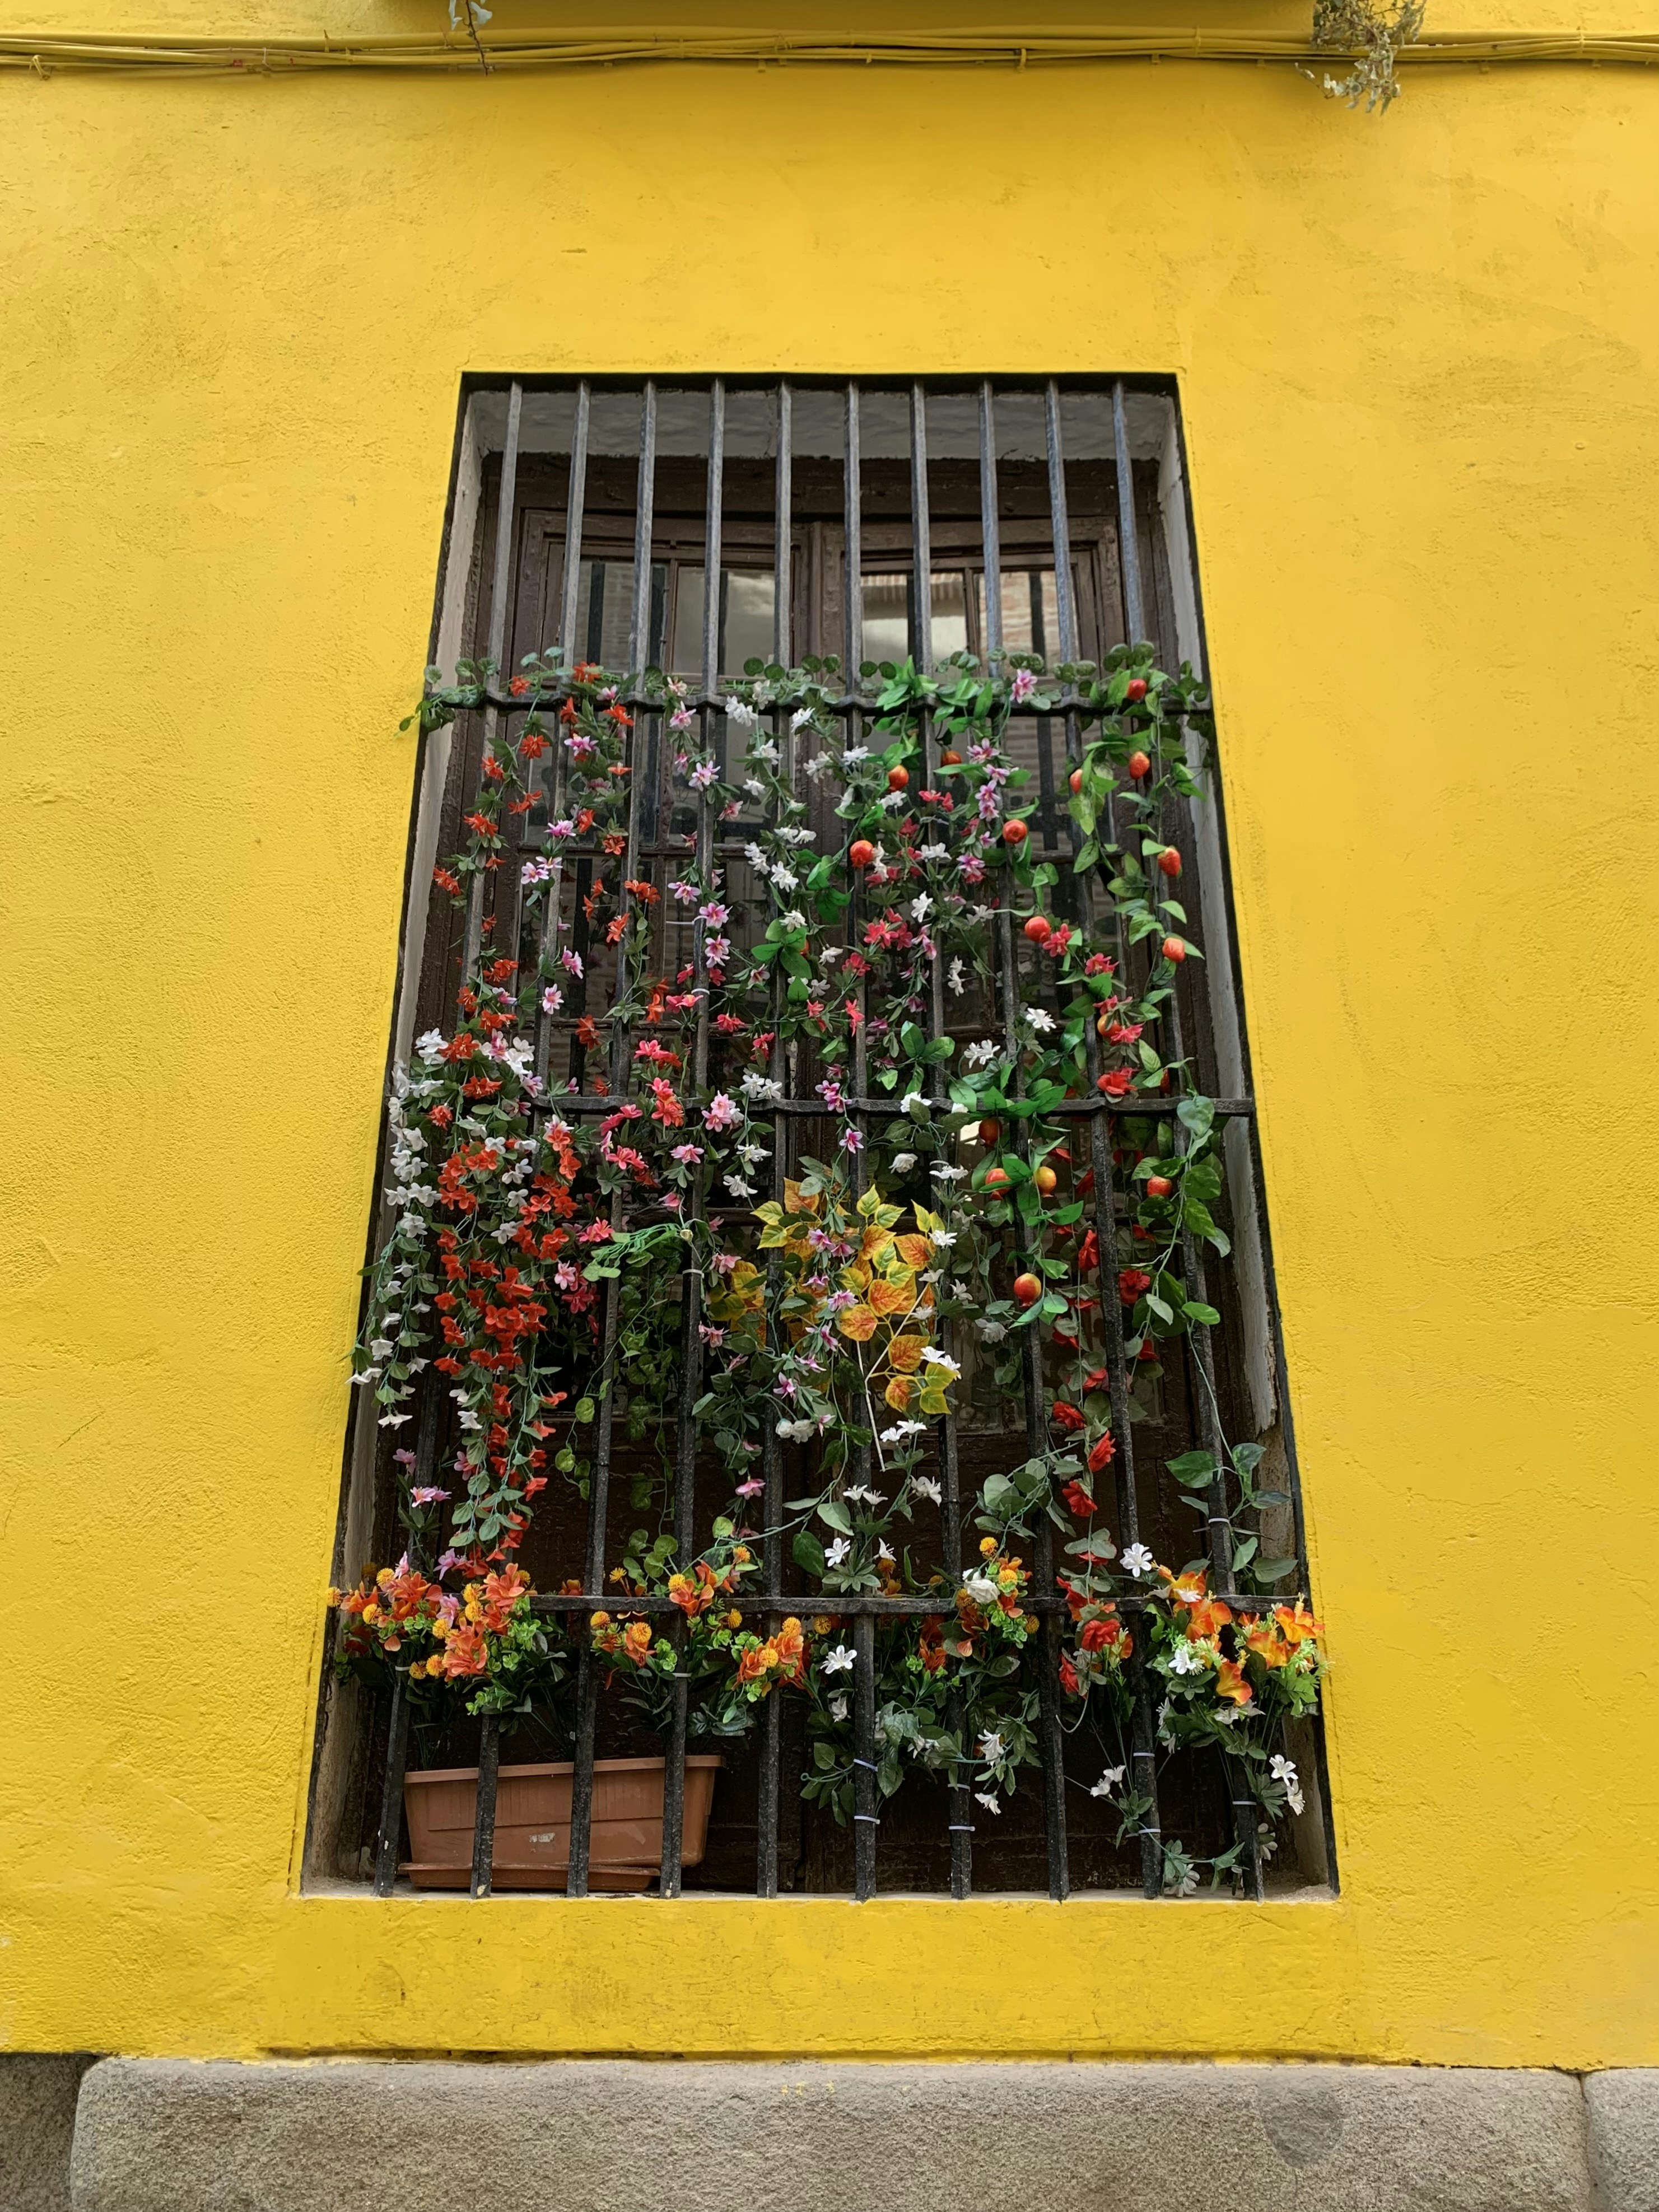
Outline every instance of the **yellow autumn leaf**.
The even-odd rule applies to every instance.
[[[878,1226],[890,1230],[901,1219],[904,1208],[897,1206],[878,1206],[873,1218]]]
[[[886,1356],[890,1364],[896,1372],[913,1375],[920,1366],[926,1343],[926,1339],[914,1334],[905,1334],[894,1336],[887,1347]]]
[[[919,1230],[927,1234],[943,1227],[943,1218],[919,1204],[912,1208]]]
[[[932,1258],[932,1247],[927,1237],[908,1233],[898,1236],[895,1240],[896,1250],[909,1267],[919,1270],[928,1267]]]
[[[914,1302],[915,1291],[915,1278],[908,1273],[897,1279],[878,1280],[872,1283],[867,1293],[867,1302],[877,1314],[888,1316],[908,1312]]]
[[[816,1193],[809,1196],[803,1196],[801,1182],[794,1179],[786,1179],[785,1210],[791,1213],[817,1214],[821,1203],[821,1193]]]
[[[871,1279],[869,1269],[860,1263],[854,1263],[840,1270],[839,1281],[843,1288],[860,1293],[868,1287]]]
[[[772,1226],[777,1226],[782,1220],[782,1209],[775,1200],[768,1200],[754,1209],[757,1218]]]
[[[878,1189],[872,1186],[858,1199],[856,1210],[860,1218],[868,1220],[875,1215],[880,1206],[880,1197]]]
[[[878,1324],[878,1316],[867,1304],[857,1304],[842,1310],[837,1317],[836,1325],[841,1334],[854,1342],[866,1342],[873,1334]]]
[[[915,1386],[908,1376],[901,1374],[895,1376],[889,1380],[884,1393],[884,1401],[889,1407],[902,1413],[908,1411]]]
[[[943,1382],[936,1383],[930,1381],[922,1389],[920,1400],[920,1409],[923,1413],[937,1417],[945,1415],[949,1410]]]

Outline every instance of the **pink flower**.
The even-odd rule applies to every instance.
[[[436,1502],[447,1501],[452,1493],[441,1488],[427,1486],[413,1488],[410,1493],[411,1503],[417,1506],[422,1506]]]
[[[864,1139],[860,1132],[849,1122],[843,1128],[841,1139],[841,1148],[849,1153],[855,1153],[863,1148]]]
[[[1021,668],[1014,672],[1012,690],[1012,704],[1016,708],[1022,706],[1031,698],[1036,688],[1036,679],[1035,674],[1028,669]]]
[[[583,963],[580,955],[568,948],[561,951],[561,959],[567,970],[578,980],[582,980],[584,975]]]
[[[556,1012],[562,1005],[562,994],[559,987],[550,985],[543,992],[541,1002],[542,1009],[544,1013],[550,1014]]]
[[[757,1478],[738,1486],[735,1494],[741,1498],[749,1498],[762,1495],[766,1488],[763,1480]]]
[[[741,1125],[743,1118],[742,1111],[727,1094],[717,1092],[705,1110],[704,1118],[707,1127],[717,1133],[726,1131]]]
[[[688,1166],[700,1164],[703,1156],[702,1148],[696,1144],[685,1143],[673,1148],[671,1156],[675,1161]]]

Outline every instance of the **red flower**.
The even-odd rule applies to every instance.
[[[453,895],[459,894],[462,885],[458,878],[447,869],[440,866],[433,870],[433,881],[440,887]]]
[[[1066,1431],[1073,1432],[1079,1431],[1085,1426],[1085,1418],[1080,1410],[1066,1401],[1057,1399],[1054,1403],[1051,1417],[1055,1425]]]
[[[1109,1649],[1117,1643],[1122,1633],[1121,1626],[1115,1619],[1101,1618],[1088,1621],[1083,1626],[1079,1636],[1079,1643],[1084,1651],[1093,1652]]]
[[[1103,1096],[1115,1099],[1121,1099],[1127,1096],[1133,1085],[1133,1073],[1127,1069],[1117,1069],[1103,1073],[1098,1079],[1097,1087]]]
[[[1087,1519],[1093,1517],[1094,1502],[1082,1485],[1074,1480],[1066,1485],[1062,1493],[1066,1503],[1072,1513],[1078,1517]]]
[[[1151,1287],[1152,1277],[1139,1268],[1128,1267],[1121,1271],[1118,1279],[1119,1297],[1125,1305],[1133,1305],[1139,1297]]]
[[[1115,1455],[1115,1447],[1111,1435],[1108,1432],[1102,1435],[1088,1455],[1087,1465],[1091,1474],[1099,1474],[1109,1466]]]
[[[1077,1670],[1069,1654],[1061,1654],[1059,1664],[1059,1673],[1061,1687],[1067,1695],[1076,1695],[1079,1689],[1079,1680]]]

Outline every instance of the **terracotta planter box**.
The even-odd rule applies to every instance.
[[[495,1888],[562,1890],[567,1887],[573,1765],[561,1762],[500,1767],[492,1881]],[[589,1887],[595,1892],[642,1892],[660,1869],[665,1764],[659,1757],[595,1761]],[[413,1857],[400,1869],[417,1888],[459,1889],[470,1887],[478,1770],[472,1768],[407,1772],[404,1793]],[[682,1865],[695,1868],[703,1856],[715,1772],[723,1763],[718,1755],[686,1758]]]

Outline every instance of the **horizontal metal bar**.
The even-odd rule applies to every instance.
[[[728,1604],[745,1612],[903,1618],[948,1614],[955,1611],[955,1590],[893,1597],[870,1594],[732,1591]],[[599,1596],[572,1593],[538,1594],[530,1601],[532,1611],[551,1614],[600,1609],[614,1614],[672,1613],[679,1610],[672,1598],[653,1594],[640,1598],[612,1591]],[[1246,1593],[1223,1589],[1206,1595],[1237,1611],[1255,1612],[1292,1602],[1298,1593]],[[1165,1591],[1115,1593],[1112,1600],[1121,1612],[1145,1611],[1156,1602],[1166,1601]],[[1066,1611],[1069,1601],[1060,1595],[1028,1595],[1022,1603],[1024,1611],[1038,1614]]]
[[[1061,1101],[1036,1115],[1019,1118],[1035,1120],[1090,1118],[1101,1114],[1121,1118],[1166,1118],[1176,1113],[1179,1100],[1161,1097],[1156,1100],[1118,1100],[1097,1097]],[[842,1114],[900,1115],[903,1110],[900,1097],[863,1097],[845,1098],[841,1111],[833,1114],[820,1101],[796,1099],[769,1102],[767,1111],[811,1120],[834,1120]],[[550,1093],[530,1102],[533,1114],[605,1115],[632,1101],[624,1094]],[[1256,1111],[1253,1098],[1231,1098],[1210,1101],[1218,1118],[1249,1118]],[[935,1111],[949,1116],[972,1110],[930,1103]],[[980,1119],[996,1119],[1004,1109],[981,1109]]]

